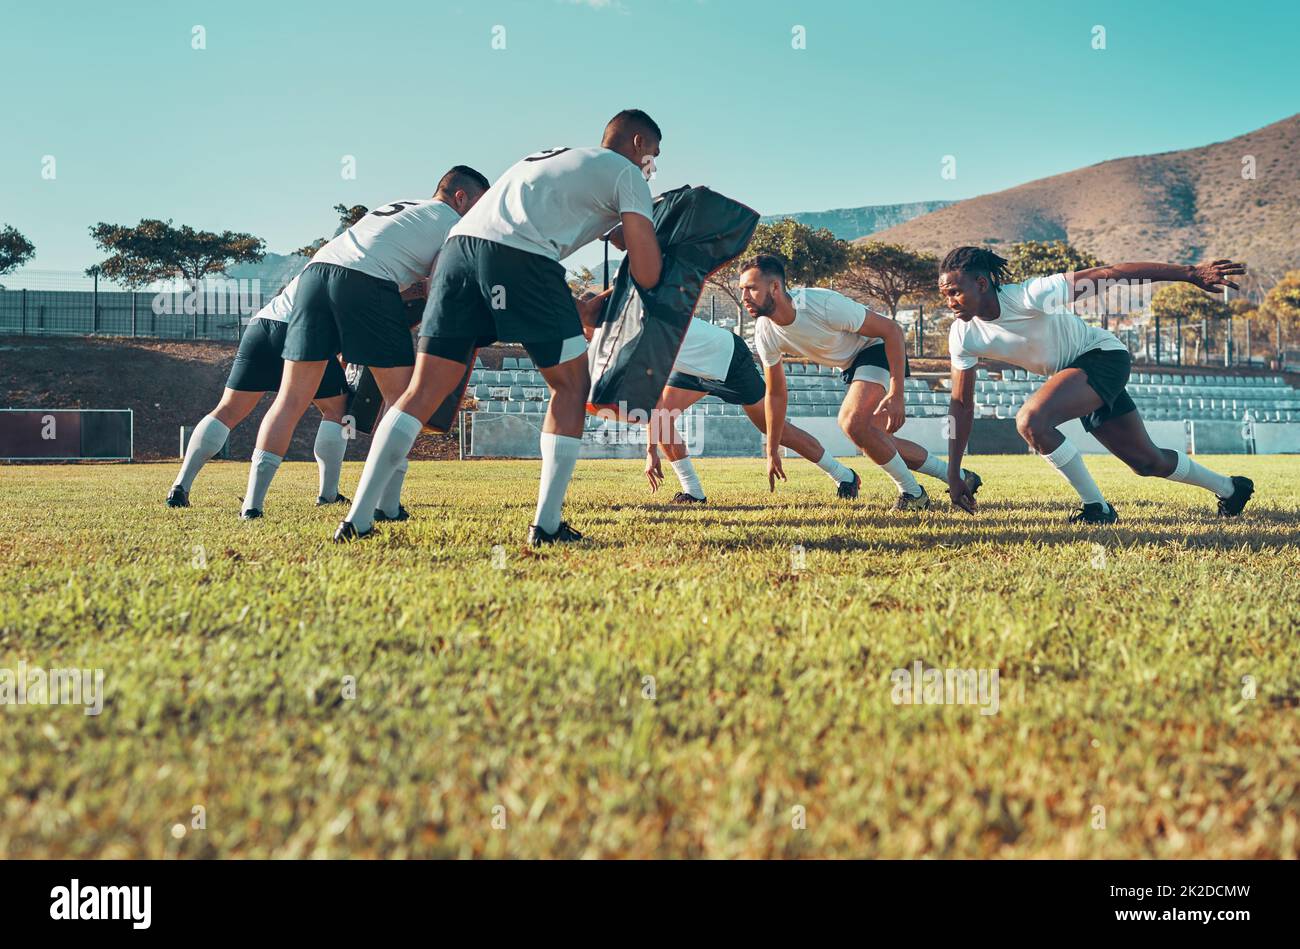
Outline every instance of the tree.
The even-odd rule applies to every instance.
[[[900,302],[906,297],[933,290],[938,280],[938,258],[931,254],[915,251],[902,245],[873,241],[851,244],[847,251],[845,268],[836,275],[837,286],[842,290],[859,293],[883,304],[892,319],[896,316]]]
[[[597,285],[604,282],[598,280],[589,268],[581,267],[570,272],[567,281],[572,294],[579,299],[587,292],[597,293],[601,290]]]
[[[712,274],[706,281],[705,286],[721,293],[734,304],[743,321],[742,297],[739,287],[739,267],[747,259],[759,253],[777,254],[786,261],[787,285],[815,285],[832,277],[842,269],[847,258],[848,245],[826,228],[816,230],[789,218],[770,224],[760,223],[746,249],[731,263]]]
[[[0,275],[6,274],[21,266],[31,259],[35,251],[34,245],[12,225],[5,225],[0,230]]]
[[[1066,242],[1058,240],[1053,242],[1031,241],[1016,242],[1007,246],[1004,256],[1008,261],[1009,282],[1018,283],[1036,277],[1101,266],[1102,262],[1090,253],[1078,249]]]
[[[1300,270],[1293,270],[1288,272],[1268,291],[1260,308],[1258,325],[1266,332],[1271,332],[1274,337],[1279,360],[1285,347],[1284,343],[1300,331]]]
[[[770,224],[759,224],[749,245],[736,263],[760,253],[778,254],[786,261],[787,282],[791,285],[815,285],[833,277],[842,270],[847,260],[849,245],[824,227],[816,230],[789,218]]]
[[[1258,325],[1258,304],[1247,298],[1242,297],[1231,300],[1228,304],[1232,320],[1240,323],[1245,329],[1246,338],[1250,341],[1250,345],[1246,347],[1245,358],[1248,363],[1252,355],[1251,350],[1255,349],[1250,327]],[[1237,348],[1236,340],[1240,331],[1234,329],[1233,338],[1233,346]],[[1235,322],[1229,325],[1235,326]]]
[[[171,220],[144,219],[133,227],[102,223],[91,226],[90,233],[98,247],[111,255],[97,266],[103,276],[132,288],[143,286],[154,281],[180,276],[194,283],[209,275],[222,273],[233,263],[257,263],[265,257],[264,241],[249,234],[224,231],[219,233],[193,230],[190,226],[173,227]]]
[[[332,208],[339,214],[339,224],[334,233],[335,237],[359,221],[368,211],[367,207],[359,205],[348,207],[340,203]],[[310,258],[332,238],[320,238],[296,250],[292,253]]]
[[[1151,314],[1158,320],[1173,320],[1177,328],[1177,336],[1182,338],[1184,331],[1183,321],[1202,321],[1201,332],[1197,333],[1189,326],[1190,331],[1194,334],[1192,341],[1196,347],[1195,360],[1200,361],[1202,342],[1208,348],[1208,321],[1227,318],[1232,312],[1221,298],[1209,295],[1188,283],[1171,283],[1163,286],[1152,295]]]

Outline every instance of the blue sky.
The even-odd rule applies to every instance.
[[[710,185],[767,213],[972,196],[1114,157],[1196,146],[1232,137],[1293,114],[1299,101],[1294,45],[1300,18],[1294,3],[1260,2],[1243,7],[1197,2],[765,2],[761,0],[532,0],[528,2],[174,2],[8,4],[0,16],[0,54],[10,82],[0,113],[0,221],[16,226],[38,246],[32,268],[80,271],[100,257],[86,231],[90,224],[160,217],[206,229],[248,230],[281,254],[332,230],[335,202],[369,204],[430,193],[446,166],[467,162],[493,178],[521,156],[547,146],[595,144],[606,119],[623,106],[644,107],[665,130],[655,191],[686,183]],[[940,177],[945,154],[957,157],[956,179]],[[356,156],[356,179],[340,177],[344,155]],[[1093,27],[1106,28],[1106,49],[1092,49]],[[45,155],[55,158],[55,180],[40,177]],[[195,25],[206,30],[206,49],[191,48]],[[806,49],[791,48],[796,25],[806,29]],[[491,48],[497,26],[504,27],[505,49]]]

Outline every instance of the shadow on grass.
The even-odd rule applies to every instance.
[[[1065,523],[1064,515],[1027,519],[1022,516],[1011,522],[986,512],[983,517],[959,519],[944,515],[899,516],[886,512],[864,516],[847,525],[818,516],[794,517],[787,516],[766,518],[760,523],[727,521],[723,516],[681,518],[670,515],[653,515],[640,518],[636,526],[656,525],[703,527],[730,531],[731,537],[684,537],[685,544],[723,550],[741,547],[772,548],[787,546],[791,531],[841,530],[845,533],[832,538],[799,539],[804,549],[836,552],[950,550],[973,544],[1043,546],[1076,543],[1096,543],[1111,550],[1152,545],[1196,549],[1235,550],[1244,548],[1253,551],[1300,549],[1300,537],[1294,530],[1295,518],[1280,512],[1268,512],[1268,516],[1221,522],[1209,514],[1198,520],[1170,515],[1154,519],[1144,518],[1140,524],[1097,527]],[[608,547],[634,547],[644,542],[639,533],[626,532],[629,525],[589,520],[596,541]],[[1214,529],[1221,525],[1259,526],[1258,533],[1222,532]],[[775,530],[785,531],[787,537],[778,543],[772,536]],[[619,537],[605,530],[622,526]],[[734,508],[719,508],[710,513],[717,515]],[[1198,534],[1197,528],[1210,529]]]

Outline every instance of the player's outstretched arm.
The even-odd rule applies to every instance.
[[[661,276],[662,256],[659,244],[651,221],[642,215],[632,212],[626,212],[621,215],[623,236],[632,276],[641,288],[650,289],[657,285]]]
[[[904,335],[900,325],[890,318],[868,311],[862,327],[858,331],[859,335],[882,339],[890,366],[890,385],[874,414],[885,416],[886,431],[894,432],[901,428],[905,421],[904,378],[906,364]]]
[[[1218,259],[1195,265],[1182,265],[1153,262],[1127,262],[1076,271],[1065,275],[1071,284],[1074,300],[1086,298],[1095,294],[1110,282],[1134,283],[1144,281],[1188,282],[1210,293],[1225,287],[1240,289],[1231,277],[1246,274],[1246,265],[1227,259]]]
[[[947,421],[949,441],[948,470],[949,495],[954,505],[970,514],[974,514],[976,505],[975,499],[962,475],[962,459],[967,447],[973,423],[976,368],[960,369],[953,367],[951,377],[951,395]]]
[[[783,470],[781,456],[781,444],[787,411],[788,397],[785,375],[782,362],[778,361],[775,365],[764,367],[766,390],[764,402],[766,426],[766,453],[770,491],[774,491],[776,480],[787,481]]]

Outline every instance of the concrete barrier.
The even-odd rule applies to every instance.
[[[537,458],[543,415],[477,412],[473,413],[469,455],[477,457]],[[695,457],[757,457],[762,455],[764,438],[744,416],[704,416],[692,414],[684,417],[678,428]],[[1206,454],[1232,454],[1249,452],[1241,422],[1207,421],[1146,421],[1152,439],[1159,447]],[[597,430],[584,433],[581,458],[639,458],[645,454],[646,427],[602,422]],[[1029,449],[1017,431],[1013,419],[975,419],[968,454],[1026,454]],[[792,417],[788,420],[816,436],[834,457],[853,457],[861,454],[831,417]],[[1300,423],[1255,423],[1255,450],[1259,453],[1300,453]],[[909,418],[898,434],[937,454],[948,453],[943,418]],[[1094,437],[1085,432],[1077,419],[1062,425],[1061,430],[1083,453],[1098,454],[1107,451]]]
[[[107,460],[130,461],[133,455],[133,410],[81,409],[56,410],[0,409],[0,460],[14,461],[63,460]]]
[[[1255,435],[1254,439],[1256,454],[1300,454],[1300,423],[1255,423],[1254,428]]]

